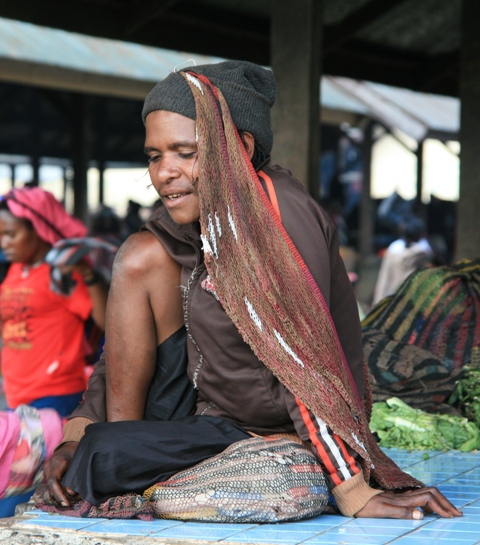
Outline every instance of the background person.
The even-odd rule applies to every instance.
[[[85,370],[85,356],[86,350],[84,334],[85,321],[91,316],[101,329],[105,328],[106,290],[91,267],[84,261],[79,262],[71,273],[68,294],[52,290],[50,266],[45,261],[45,257],[55,243],[61,239],[86,236],[87,229],[80,221],[70,216],[52,194],[34,186],[34,188],[14,189],[5,195],[0,204],[0,242],[7,259],[12,263],[5,279],[0,288],[0,311],[2,330],[2,342],[1,365],[8,408],[13,409],[24,403],[39,408],[49,407],[56,409],[60,415],[65,416],[71,413],[79,403],[86,385]]]
[[[433,251],[428,241],[425,236],[425,224],[421,219],[411,215],[398,226],[398,239],[391,243],[383,256],[374,292],[372,303],[374,305],[386,297],[393,294],[404,281],[409,276],[415,271],[425,266],[431,262],[433,258]]]

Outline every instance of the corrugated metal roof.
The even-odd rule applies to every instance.
[[[323,47],[319,61],[329,74],[372,81],[458,97],[460,76],[459,63],[462,32],[470,28],[462,18],[462,13],[468,13],[468,20],[478,20],[480,2],[457,0],[323,0]],[[110,39],[125,40],[157,47],[190,51],[227,58],[242,58],[266,65],[270,59],[269,29],[284,17],[289,17],[288,12],[278,8],[276,0],[197,0],[193,1],[165,0],[158,2],[139,0],[2,0],[0,4],[0,16]],[[296,11],[296,2],[289,2],[295,20],[302,19],[302,10]],[[473,41],[465,35],[467,42]]]
[[[396,128],[418,141],[427,137],[430,131],[437,131],[456,135],[460,128],[460,100],[456,98],[416,92],[407,89],[403,89],[370,82],[360,81],[337,77],[327,77],[331,84],[351,98],[361,102],[368,111],[368,115],[381,122],[390,129]]]
[[[150,47],[132,43],[92,37],[17,21],[0,18],[0,59],[52,67],[89,74],[124,78],[134,81],[155,83],[165,77],[178,66],[183,66],[191,58],[198,64],[217,62],[224,59]],[[345,78],[327,76],[322,79],[321,101],[324,108],[356,113],[373,117],[389,127],[399,129],[417,140],[421,140],[432,130],[453,133],[459,132],[459,99],[421,93],[374,83],[358,81]],[[2,77],[2,66],[0,61],[0,80]]]
[[[66,68],[86,72],[130,78],[151,82],[157,82],[165,77],[179,65],[193,57],[198,65],[222,60],[197,54],[193,56],[187,53],[144,46],[138,44],[88,36],[40,26],[9,19],[0,18],[0,57]]]
[[[334,79],[324,75],[321,82],[321,101],[322,107],[328,108],[334,110],[338,110],[348,112],[352,112],[357,114],[368,115],[369,113],[368,107],[360,100],[337,85]]]
[[[379,94],[393,102],[399,107],[409,112],[428,126],[430,129],[435,130],[451,132],[458,132],[460,128],[460,100],[457,98],[416,92],[406,89],[391,87],[382,84],[366,82],[367,84]]]

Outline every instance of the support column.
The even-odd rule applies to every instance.
[[[38,155],[34,155],[31,162],[33,174],[32,178],[31,185],[35,186],[39,186],[39,182],[40,178],[39,174],[40,166],[40,159]]]
[[[104,177],[105,165],[104,161],[99,161],[98,166],[99,175],[98,196],[98,204],[103,206],[104,202]]]
[[[273,3],[270,45],[270,58],[278,89],[276,103],[272,110],[272,123],[274,134],[273,161],[291,170],[294,175],[308,190],[314,198],[319,199],[320,115],[320,98],[321,54],[323,14],[323,0],[277,0]]]
[[[68,170],[67,168],[63,168],[63,197],[62,202],[65,208],[66,204],[67,196],[67,192],[69,180],[67,172]]]
[[[13,164],[9,164],[11,173],[11,186],[12,188],[15,187],[16,168],[16,165],[12,163]]]
[[[422,202],[423,184],[423,179],[424,147],[425,141],[423,140],[418,142],[416,153],[417,161],[417,166],[416,173],[417,171],[416,188],[415,212],[422,220],[426,221],[426,211],[425,207]]]
[[[362,192],[360,205],[359,246],[361,266],[365,264],[366,260],[373,254],[373,243],[374,225],[373,210],[371,198],[371,167],[373,139],[374,122],[370,120],[363,131],[362,154],[363,169]]]
[[[74,174],[73,180],[74,198],[74,215],[86,223],[88,219],[87,192],[87,173],[90,155],[90,120],[88,104],[88,97],[84,95],[74,95],[73,100],[73,113],[72,140],[73,144],[72,155],[72,159]]]
[[[478,150],[480,139],[480,82],[478,76],[480,72],[480,2],[476,0],[463,0],[462,28],[461,33],[462,38],[461,51],[460,76],[461,119],[460,140],[461,145],[460,160],[460,194],[456,217],[456,238],[455,259],[480,257],[480,154]]]

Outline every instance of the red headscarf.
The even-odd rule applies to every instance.
[[[65,210],[62,204],[56,200],[53,194],[37,187],[30,188],[15,188],[8,192],[4,197],[10,211],[15,217],[29,220],[40,238],[53,245],[59,240],[68,238],[85,237],[88,231],[87,227],[79,220],[69,215]]]

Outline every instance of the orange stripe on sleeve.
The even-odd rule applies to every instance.
[[[351,469],[351,472],[355,475],[361,472],[361,469],[354,458],[350,454],[343,440],[337,435],[333,433],[334,438],[341,450],[344,458],[347,463]]]
[[[332,463],[324,447],[317,436],[317,430],[311,418],[308,410],[304,404],[296,397],[296,401],[300,409],[301,415],[309,433],[309,437],[316,449],[331,478],[335,485],[339,485],[343,482],[338,476],[336,468]]]

